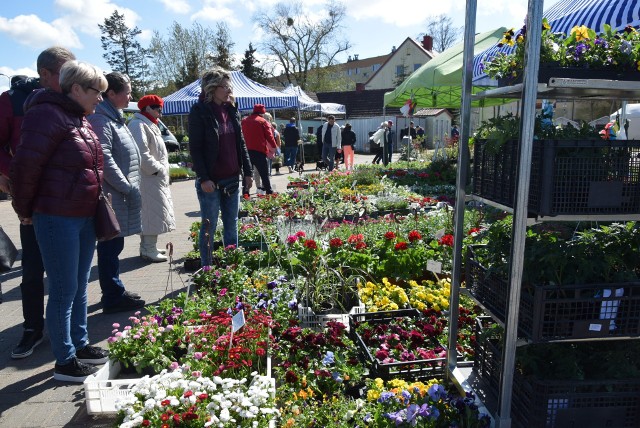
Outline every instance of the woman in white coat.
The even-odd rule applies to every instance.
[[[138,107],[141,111],[135,113],[128,126],[138,146],[140,153],[141,185],[142,208],[141,212],[142,220],[142,229],[140,247],[140,255],[143,259],[153,262],[161,262],[166,260],[165,251],[157,248],[158,235],[175,229],[175,220],[172,199],[169,184],[170,184],[168,154],[157,122],[162,113],[163,99],[155,95],[145,95],[138,102]]]

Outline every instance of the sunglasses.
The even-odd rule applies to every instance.
[[[150,108],[157,111],[162,111],[162,106],[158,105],[151,105]]]

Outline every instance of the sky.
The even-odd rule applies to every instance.
[[[72,50],[78,59],[94,64],[106,71],[111,71],[103,56],[98,26],[116,10],[124,14],[128,27],[138,27],[142,32],[138,39],[146,48],[155,30],[165,36],[174,21],[190,29],[194,21],[214,29],[217,22],[227,23],[237,58],[242,57],[250,42],[258,49],[263,31],[255,25],[252,18],[259,11],[273,9],[278,0],[34,0],[2,0],[0,11],[0,92],[9,88],[9,76],[20,74],[37,76],[35,63],[38,55],[42,50],[54,45],[64,46]],[[342,56],[341,62],[346,61],[348,55],[357,55],[361,59],[387,54],[406,39],[426,32],[426,23],[430,16],[446,15],[452,18],[456,27],[464,26],[466,0],[343,0],[346,10],[343,34],[354,47]],[[476,27],[478,32],[489,31],[501,26],[521,28],[527,9],[527,0],[478,0]],[[321,0],[303,0],[304,7],[308,9],[309,16],[317,16],[326,3]],[[558,1],[545,0],[545,9]]]

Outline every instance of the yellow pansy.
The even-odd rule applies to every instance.
[[[589,40],[588,28],[584,25],[580,26],[576,26],[572,28],[571,33],[571,34],[575,34],[576,40],[579,41],[585,40]]]

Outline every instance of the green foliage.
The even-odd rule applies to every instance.
[[[245,50],[244,56],[241,62],[241,66],[240,71],[248,78],[252,80],[262,84],[266,84],[267,78],[265,71],[259,66],[260,63],[255,56],[257,50],[254,48],[252,43],[250,42],[247,50]]]
[[[148,51],[142,47],[136,39],[142,32],[138,27],[130,28],[125,24],[125,16],[116,10],[105,20],[103,24],[97,24],[102,34],[101,39],[102,47],[105,52],[103,57],[111,67],[113,71],[117,71],[128,75],[131,80],[133,98],[138,99],[145,91],[146,84],[143,78],[147,72]]]

